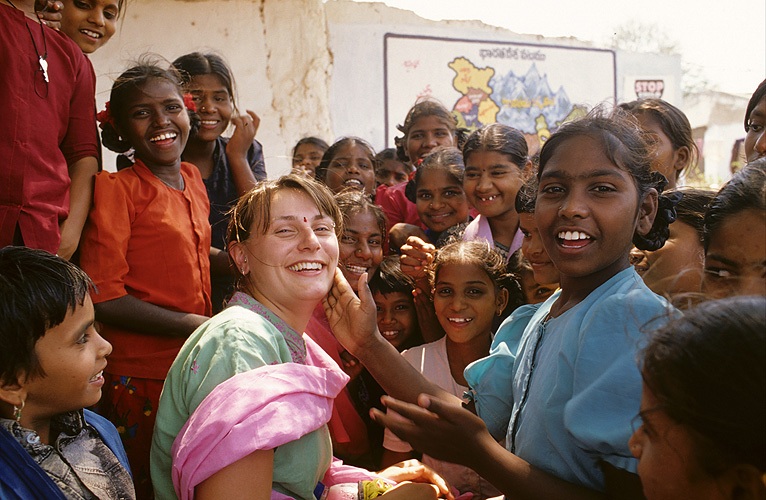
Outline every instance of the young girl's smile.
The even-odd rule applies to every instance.
[[[148,167],[174,165],[178,164],[188,138],[190,129],[189,117],[180,94],[173,83],[159,78],[152,78],[141,87],[133,90],[127,100],[126,119],[119,125],[125,138],[135,148],[136,156],[146,163]]]
[[[327,168],[326,179],[326,184],[333,192],[338,193],[345,189],[360,190],[372,195],[375,191],[375,173],[372,159],[364,148],[356,144],[349,144],[339,149]]]
[[[418,326],[416,313],[413,302],[412,296],[402,292],[395,291],[385,294],[379,292],[373,293],[373,298],[376,305],[378,329],[386,340],[388,341],[398,350],[416,330]]]
[[[453,262],[439,267],[434,286],[434,308],[439,321],[451,341],[457,343],[466,343],[491,331],[493,318],[504,308],[508,295],[504,290],[499,293],[491,279],[481,268],[474,264]]]
[[[631,242],[639,221],[644,234],[650,229],[656,212],[657,192],[652,189],[639,204],[637,188],[630,174],[612,163],[606,155],[600,142],[588,136],[577,136],[565,140],[554,152],[541,174],[536,209],[536,219],[545,250],[562,275],[580,277],[601,273],[609,277],[628,267]]]
[[[496,217],[514,209],[514,204],[518,191],[522,184],[521,171],[518,166],[511,162],[506,155],[495,151],[477,151],[470,154],[466,162],[465,173],[463,185],[468,202],[481,214],[486,217]]]
[[[302,144],[296,149],[295,154],[292,160],[292,164],[293,168],[299,168],[303,171],[311,174],[307,177],[314,178],[316,170],[320,163],[324,152],[322,149],[315,144],[307,142]]]
[[[340,239],[340,255],[341,269],[344,275],[354,289],[358,286],[358,281],[361,275],[366,272],[371,275],[377,268],[383,258],[382,242],[383,237],[376,218],[372,213],[364,212],[352,215],[345,225],[343,233]]]
[[[406,148],[407,156],[413,164],[430,153],[431,151],[440,146],[447,147],[451,147],[455,146],[455,138],[451,129],[436,115],[428,115],[419,117],[407,133]]]
[[[84,53],[89,54],[94,52],[108,42],[116,30],[116,24],[120,9],[117,0],[64,0],[65,7],[62,12],[61,30],[77,44]]]
[[[469,209],[462,186],[448,173],[441,171],[430,171],[422,174],[417,183],[416,200],[416,208],[419,216],[424,224],[433,231],[439,232],[467,220]]]
[[[211,142],[215,140],[225,131],[229,124],[234,110],[232,98],[219,77],[214,74],[201,74],[193,77],[187,87],[197,108],[197,112],[201,120],[200,126],[195,139],[205,142]]]

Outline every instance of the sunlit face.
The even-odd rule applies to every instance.
[[[90,296],[86,296],[84,304],[68,311],[62,323],[46,331],[45,335],[37,341],[34,348],[35,354],[45,375],[32,377],[24,383],[25,403],[22,419],[29,421],[49,418],[59,414],[91,406],[99,401],[104,381],[103,372],[107,364],[106,358],[112,350],[111,345],[98,334],[94,327],[94,308]]]
[[[658,171],[664,175],[668,181],[667,189],[674,189],[677,184],[677,179],[681,171],[687,164],[689,160],[689,153],[686,147],[675,149],[671,140],[664,132],[659,121],[653,116],[647,113],[642,113],[636,116],[642,128],[647,132],[649,139],[653,142],[656,149],[656,155],[652,164],[652,170]]]
[[[766,156],[766,97],[763,97],[758,103],[751,112],[748,121],[747,133],[744,144],[745,154],[748,162],[752,162],[759,158]]]
[[[89,54],[94,52],[107,43],[116,31],[116,24],[119,13],[119,6],[117,0],[63,0],[64,8],[61,12],[62,16],[61,23],[61,30],[78,45],[84,53]]]
[[[136,157],[143,161],[147,167],[177,165],[189,136],[190,126],[189,117],[178,88],[168,80],[153,78],[146,81],[142,86],[131,91],[126,100],[125,112],[126,118],[120,122],[121,134],[135,149]]]
[[[711,298],[720,298],[739,295],[759,295],[766,296],[766,215],[762,210],[748,209],[729,216],[711,236],[704,262],[703,292]]]
[[[375,174],[373,162],[374,160],[366,149],[358,144],[350,143],[338,149],[335,155],[329,163],[325,177],[325,183],[335,194],[348,189],[362,191],[370,195],[375,193]]]
[[[660,295],[671,297],[676,294],[682,293],[699,292],[702,274],[704,255],[704,247],[695,228],[677,219],[669,227],[670,234],[662,248],[652,251],[635,249],[631,250],[631,259],[638,273],[650,289]]]
[[[228,128],[234,109],[234,105],[232,97],[219,77],[214,74],[204,74],[192,77],[187,90],[191,94],[197,109],[197,113],[201,121],[199,129],[195,136],[196,140],[207,142],[215,141]]]
[[[246,241],[232,244],[229,252],[236,252],[233,256],[246,280],[247,287],[252,296],[277,313],[282,310],[290,310],[295,302],[310,302],[315,306],[328,292],[332,284],[338,260],[338,243],[332,218],[321,211],[307,194],[293,189],[284,189],[275,193],[271,202],[269,227],[264,235],[254,230]]]
[[[466,162],[463,185],[468,202],[483,216],[490,218],[501,216],[515,210],[515,199],[520,187],[523,183],[520,168],[510,160],[507,155],[493,151],[477,151],[470,154]]]
[[[430,170],[420,174],[417,184],[416,195],[416,210],[421,221],[430,229],[438,233],[448,228],[466,221],[468,217],[469,207],[461,184],[452,176],[445,171],[439,170]]]
[[[435,115],[427,115],[419,117],[415,120],[407,134],[405,144],[405,149],[407,156],[412,164],[423,158],[439,146],[446,147],[452,147],[456,146],[455,136],[453,130],[439,117]]]
[[[385,294],[375,291],[373,298],[376,305],[378,328],[383,337],[399,350],[411,336],[417,332],[418,326],[417,317],[412,295],[402,292],[392,292]]]
[[[521,249],[524,256],[532,268],[533,274],[533,281],[547,287],[555,285],[554,290],[558,288],[559,276],[559,272],[548,255],[542,242],[534,214],[526,213],[521,213],[519,216],[519,225],[524,237],[522,241]]]
[[[716,479],[703,471],[696,456],[694,443],[688,430],[673,420],[664,412],[651,391],[644,385],[641,404],[640,416],[642,423],[630,438],[629,445],[632,453],[639,460],[638,471],[647,500],[677,500],[722,499],[726,498]]]
[[[344,225],[344,230],[340,240],[340,268],[353,289],[357,290],[359,279],[364,272],[371,276],[383,260],[383,235],[376,218],[371,212],[362,212],[351,215]]]
[[[293,169],[306,177],[313,179],[315,176],[315,172],[320,163],[325,150],[315,144],[306,142],[301,144],[296,149],[292,161]]]
[[[540,235],[547,253],[561,274],[561,278],[585,278],[595,283],[600,283],[629,266],[629,253],[639,220],[639,213],[645,209],[640,207],[637,188],[630,174],[612,163],[606,155],[600,142],[588,136],[575,136],[562,142],[545,165],[540,180],[535,214]],[[655,213],[651,213],[651,222]]]
[[[407,182],[410,170],[405,164],[398,160],[394,159],[385,159],[376,171],[376,179],[378,183],[391,186]]]
[[[507,301],[507,291],[497,290],[494,283],[484,270],[475,264],[452,262],[441,266],[437,271],[434,287],[433,303],[437,318],[450,340],[455,343],[467,343],[480,337],[489,338],[493,320],[503,309]]]

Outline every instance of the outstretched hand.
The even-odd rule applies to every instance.
[[[354,292],[340,269],[336,268],[333,285],[328,294],[322,302],[331,330],[339,342],[353,355],[358,358],[366,345],[380,336],[377,330],[377,318],[376,307],[371,293],[367,285],[368,273],[363,273],[358,282],[359,298]]]
[[[485,454],[485,446],[496,444],[482,420],[477,416],[458,405],[429,396],[422,393],[418,398],[418,405],[414,405],[386,396],[382,397],[383,405],[407,419],[397,418],[375,409],[371,411],[372,418],[389,429],[402,439],[410,443],[412,447],[435,458],[471,467],[476,467],[476,460]]]

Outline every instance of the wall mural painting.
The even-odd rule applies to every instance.
[[[616,96],[615,58],[614,51],[561,46],[520,44],[506,42],[465,40],[390,34],[384,38],[386,133],[387,146],[391,146],[397,133],[396,125],[401,124],[409,108],[421,98],[435,98],[452,111],[461,127],[473,130],[483,125],[498,122],[514,127],[523,132],[532,151],[536,151],[562,123],[585,114],[590,108],[601,103],[613,104]]]

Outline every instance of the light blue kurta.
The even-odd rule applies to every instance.
[[[662,298],[652,292],[631,267],[617,274],[588,295],[582,302],[555,318],[546,319],[560,291],[543,303],[519,308],[500,326],[488,357],[474,362],[466,368],[465,376],[475,395],[477,410],[495,438],[506,436],[507,449],[531,464],[565,480],[601,491],[605,488],[600,462],[605,461],[621,469],[635,472],[637,463],[628,447],[632,419],[639,411],[642,383],[636,361],[637,351],[646,329],[658,326],[677,311]]]

